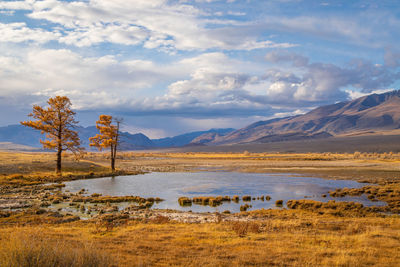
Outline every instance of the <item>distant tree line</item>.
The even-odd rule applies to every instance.
[[[70,151],[76,155],[80,155],[85,151],[82,147],[78,133],[75,129],[78,125],[78,121],[74,118],[76,114],[71,108],[71,100],[66,96],[57,96],[47,101],[48,107],[46,108],[36,105],[33,106],[33,112],[27,115],[35,120],[30,120],[21,122],[22,125],[41,131],[42,134],[46,134],[45,139],[40,141],[44,149],[56,150],[57,161],[56,166],[56,173],[61,176],[62,166],[62,151]],[[120,125],[123,119],[114,118],[110,115],[100,115],[99,119],[96,123],[96,128],[100,131],[97,135],[89,138],[91,146],[98,148],[100,151],[104,149],[110,148],[111,170],[115,172],[115,163],[120,135]]]

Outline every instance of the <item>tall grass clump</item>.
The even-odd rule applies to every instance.
[[[235,221],[237,222],[233,222],[231,225],[232,230],[240,237],[244,237],[249,233],[247,232],[256,233],[260,233],[261,231],[261,225],[255,222],[247,222]]]
[[[361,153],[359,151],[355,151],[353,155],[354,160],[355,159],[359,159],[361,157]]]
[[[78,267],[90,266],[96,267],[117,266],[117,264],[109,255],[105,254],[96,248],[91,244],[78,244],[59,240],[51,239],[48,237],[43,237],[39,231],[24,231],[11,235],[4,240],[1,240],[0,255],[0,266],[8,266],[23,267],[27,266],[32,267],[43,267],[58,266],[65,267],[69,266]]]

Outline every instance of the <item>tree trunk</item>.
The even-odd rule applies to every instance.
[[[58,147],[57,154],[57,159],[56,174],[60,176],[61,176],[61,172],[62,150],[63,146],[62,145],[62,123],[61,125],[62,117],[59,109],[58,111],[58,119],[59,121],[58,132],[57,149]]]
[[[110,146],[113,148],[113,155],[111,164],[112,172],[115,172],[115,164],[117,151],[119,139],[119,134],[120,120],[116,120],[117,124],[115,140],[115,144]]]
[[[115,172],[115,158],[112,158],[111,161],[111,166],[112,172]]]
[[[57,155],[57,159],[56,174],[61,175],[61,168],[62,166],[61,167],[62,162],[61,164],[62,156],[62,150],[60,146],[58,148]]]
[[[115,170],[115,154],[113,145],[111,145],[111,169],[113,173]]]

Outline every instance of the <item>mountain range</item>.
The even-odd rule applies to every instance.
[[[265,121],[260,121],[222,136],[207,133],[196,138],[192,143],[200,143],[204,145],[225,145],[255,143],[266,143],[271,142],[326,138],[336,136],[372,133],[400,129],[400,90],[379,94],[372,94],[353,100],[319,107],[303,115],[272,119]]]
[[[225,129],[212,129],[205,131],[192,132],[172,137],[157,139],[151,139],[141,133],[133,134],[126,132],[121,132],[121,149],[128,150],[163,148],[194,146],[213,146],[243,144],[256,144],[318,139],[324,140],[328,138],[335,137],[361,135],[395,131],[400,129],[400,90],[379,94],[371,94],[354,100],[318,107],[305,114],[256,122],[243,128],[236,130],[231,128]],[[0,148],[9,148],[14,144],[21,148],[32,147],[37,148],[42,147],[38,140],[44,137],[37,131],[21,125],[11,125],[0,128]],[[95,126],[77,128],[83,146],[89,148],[89,137],[96,135],[98,131]]]
[[[199,131],[182,134],[177,136],[158,139],[151,139],[141,133],[132,134],[128,132],[121,132],[121,150],[130,150],[147,149],[160,148],[181,147],[190,144],[191,141],[199,136],[209,133],[215,133],[222,136],[236,129],[228,128],[226,129],[212,129],[205,131]],[[14,147],[20,148],[22,150],[28,150],[36,148],[37,149],[41,147],[39,140],[45,138],[39,131],[20,125],[10,125],[8,126],[0,127],[0,149],[10,149]],[[98,132],[97,128],[93,125],[88,127],[76,127],[80,138],[82,147],[89,148],[89,137],[95,136]]]

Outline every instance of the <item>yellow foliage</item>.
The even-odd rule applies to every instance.
[[[42,134],[46,134],[46,139],[40,141],[45,149],[57,150],[57,173],[61,173],[61,157],[62,151],[69,150],[75,153],[82,152],[83,149],[80,146],[80,140],[77,131],[72,129],[79,123],[74,118],[76,113],[71,110],[71,103],[68,97],[64,96],[57,96],[53,98],[50,98],[47,102],[50,107],[46,108],[36,105],[33,108],[33,112],[27,115],[37,120],[23,121],[21,124],[37,130],[40,130]]]
[[[111,151],[111,168],[113,172],[115,169],[115,163],[116,155],[119,139],[119,126],[121,121],[117,119],[117,120],[113,119],[113,117],[109,115],[103,115],[100,115],[99,119],[96,123],[96,127],[100,133],[93,137],[89,138],[90,142],[90,146],[96,147],[100,150],[104,149],[109,147]],[[116,125],[112,124],[113,120],[116,121]]]

